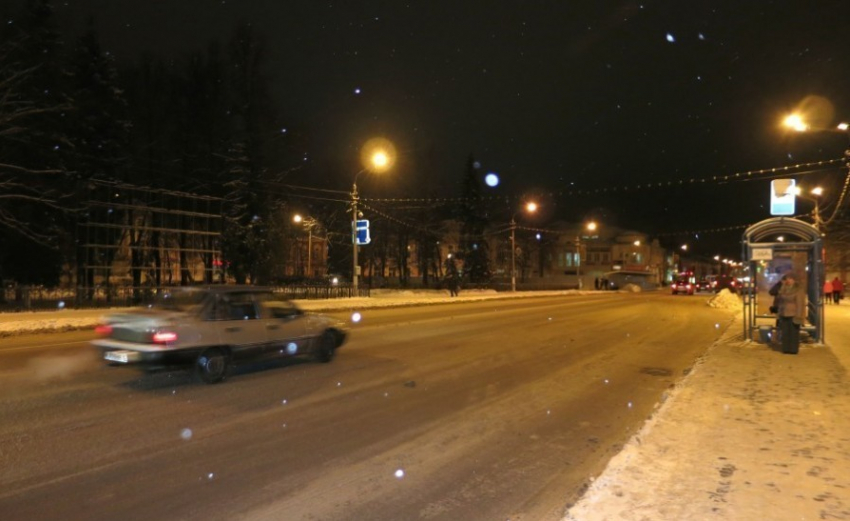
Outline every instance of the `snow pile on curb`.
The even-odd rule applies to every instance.
[[[711,307],[732,310],[740,310],[743,304],[739,296],[731,292],[727,289],[724,289],[708,300],[707,304]]]
[[[625,292],[638,293],[643,291],[641,287],[635,284],[630,283],[625,285],[620,289]]]
[[[0,337],[20,334],[65,331],[69,331],[81,329],[92,328],[102,322],[100,317],[90,317],[88,318],[58,318],[34,320],[23,320],[0,323]]]

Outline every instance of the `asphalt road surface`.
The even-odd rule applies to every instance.
[[[184,371],[145,375],[127,367],[105,367],[88,345],[90,331],[6,338],[0,341],[0,516],[3,520],[134,519],[367,520],[557,520],[630,436],[640,428],[667,390],[730,325],[732,314],[706,306],[707,296],[675,296],[660,292],[461,303],[368,311],[332,364],[270,361],[240,366],[224,384],[202,386]]]

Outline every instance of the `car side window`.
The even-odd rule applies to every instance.
[[[269,316],[273,318],[291,318],[302,314],[301,310],[291,303],[284,301],[267,301],[263,303],[264,312]]]
[[[258,315],[255,302],[250,294],[234,294],[224,296],[217,302],[216,311],[216,318],[220,320],[253,320],[258,318]]]

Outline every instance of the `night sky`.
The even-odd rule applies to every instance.
[[[307,157],[319,168],[357,163],[357,148],[368,138],[380,134],[396,142],[401,156],[394,176],[405,176],[405,163],[428,156],[430,184],[444,187],[445,196],[458,196],[457,182],[471,153],[480,162],[482,173],[497,172],[502,181],[492,195],[547,194],[551,217],[577,221],[593,217],[656,233],[694,232],[672,240],[704,241],[706,254],[716,247],[735,254],[742,229],[736,228],[769,217],[769,179],[781,176],[746,172],[843,157],[848,138],[838,133],[793,134],[778,127],[784,114],[802,105],[815,111],[823,128],[850,118],[850,64],[845,2],[816,0],[654,1],[447,1],[186,0],[70,0],[56,3],[56,14],[70,35],[76,35],[91,14],[104,47],[122,61],[134,61],[142,50],[177,58],[205,49],[210,40],[228,41],[237,21],[250,22],[266,40],[274,94],[288,126],[311,135]],[[799,183],[824,183],[824,207],[835,201],[847,171],[834,165],[801,169],[809,174],[795,176]],[[343,174],[339,188],[351,187]]]

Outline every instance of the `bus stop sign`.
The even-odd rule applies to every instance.
[[[787,216],[794,215],[795,211],[796,188],[794,179],[776,179],[771,182],[771,190],[770,207],[771,215],[778,216]]]
[[[354,235],[355,239],[355,243],[358,245],[365,245],[370,243],[371,239],[369,229],[369,220],[357,220],[354,225],[355,225]]]

